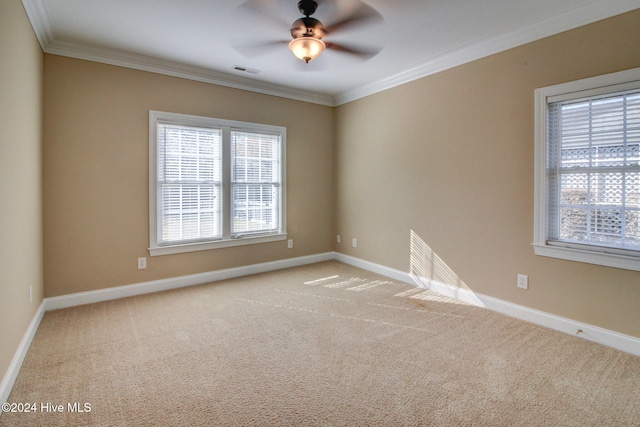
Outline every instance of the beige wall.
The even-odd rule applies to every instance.
[[[438,266],[438,278],[491,296],[639,337],[640,273],[534,256],[531,246],[533,211],[533,90],[537,87],[640,66],[640,10],[520,47],[341,106],[336,109],[133,70],[50,55],[42,55],[19,0],[0,2],[0,51],[5,65],[0,70],[0,215],[0,373],[5,371],[43,295],[43,269],[47,297],[336,250],[404,271]],[[148,255],[148,109],[280,125],[288,128],[288,232],[295,241],[295,249],[287,249],[285,242],[148,258],[148,269],[138,271],[135,258]],[[517,272],[530,275],[530,291],[514,287]],[[34,303],[28,304],[28,286],[34,287]],[[333,244],[335,233],[342,234],[342,244]],[[348,245],[352,237],[358,238],[358,248]],[[41,231],[41,207],[44,211],[44,237]],[[44,69],[44,92],[40,89]]]
[[[342,243],[335,247],[338,251],[403,271],[420,270],[450,284],[467,287],[476,292],[640,338],[640,272],[624,270],[535,256],[531,247],[533,230],[534,142],[534,88],[640,66],[640,9],[633,12],[510,50],[338,107],[336,117],[335,181],[336,185],[336,232],[342,236]],[[529,274],[530,290],[524,291],[516,288],[517,273]],[[358,238],[358,248],[352,248],[350,242],[353,237]],[[434,266],[439,272],[429,273]]]
[[[45,295],[50,296],[93,290],[331,251],[333,222],[332,188],[333,108],[187,80],[53,55],[44,55],[44,249]],[[287,230],[290,238],[294,239],[294,249],[288,249],[285,241],[183,254],[149,257],[148,194],[148,110],[155,110],[277,125],[287,127]],[[148,257],[146,270],[137,270],[137,257]]]
[[[0,380],[2,379],[26,330],[42,300],[43,289],[42,268],[41,149],[42,101],[42,52],[20,1],[16,0],[0,1],[0,327]],[[29,286],[33,287],[33,302],[29,302]]]

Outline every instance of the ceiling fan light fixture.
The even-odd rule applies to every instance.
[[[323,52],[326,47],[325,43],[321,40],[313,37],[303,36],[292,40],[289,44],[289,48],[297,58],[303,60],[307,63],[311,60],[316,58]]]

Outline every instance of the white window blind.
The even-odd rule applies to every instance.
[[[627,70],[541,88],[535,90],[535,124],[534,251],[538,255],[625,269],[640,271],[640,68]]]
[[[549,207],[548,236],[550,241],[565,242],[634,251],[640,250],[640,89],[549,103],[548,150]]]
[[[222,153],[221,130],[159,123],[157,129],[158,159],[157,190],[160,226],[159,245],[172,244],[176,242],[183,243],[221,238],[222,234],[221,223]]]
[[[238,236],[247,233],[255,233],[272,232],[278,229],[279,217],[280,169],[279,164],[279,136],[273,135],[231,131],[231,178],[233,209],[233,219],[231,235]]]
[[[285,155],[286,129],[281,127],[154,111],[150,111],[150,164],[150,255],[159,255],[282,240],[286,240]]]

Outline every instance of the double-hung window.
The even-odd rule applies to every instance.
[[[150,186],[150,255],[159,255],[282,240],[286,239],[285,188],[285,153],[286,129],[281,127],[155,111],[150,111]]]
[[[536,170],[534,249],[536,254],[640,271],[640,68],[627,71],[553,86],[536,90]]]

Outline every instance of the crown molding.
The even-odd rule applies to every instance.
[[[335,106],[333,97],[289,87],[236,76],[204,68],[127,52],[110,49],[94,47],[65,42],[53,41],[44,49],[46,53],[118,66],[192,80],[269,95],[287,98],[300,101],[331,106]]]
[[[595,0],[546,20],[500,34],[443,54],[431,60],[399,73],[391,75],[375,82],[357,87],[336,96],[331,96],[241,77],[208,69],[111,49],[92,47],[55,40],[48,11],[44,0],[21,0],[43,51],[47,53],[70,57],[172,76],[306,102],[329,106],[336,106],[348,103],[439,72],[494,54],[569,30],[640,8],[640,0]]]
[[[36,36],[43,51],[45,51],[47,46],[53,41],[53,31],[49,14],[44,0],[22,0],[23,6],[33,28]]]
[[[335,105],[340,105],[443,71],[516,47],[605,19],[640,8],[640,0],[599,0],[555,16],[549,19],[542,21],[477,42],[449,52],[402,72],[390,76],[373,83],[361,86],[337,96],[335,100]]]

